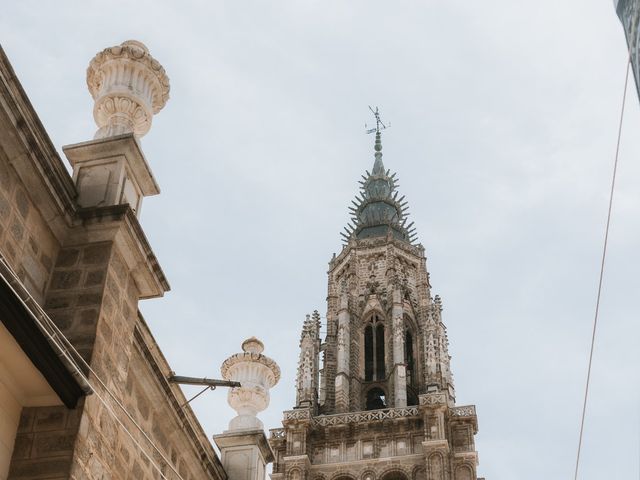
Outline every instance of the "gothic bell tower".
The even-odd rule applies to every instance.
[[[383,127],[376,109],[375,158],[372,170],[362,177],[360,192],[350,208],[354,218],[343,234],[345,244],[340,254],[329,262],[326,331],[324,342],[320,337],[321,319],[316,311],[303,322],[296,387],[296,406],[284,413],[283,428],[271,430],[270,443],[275,455],[272,480],[475,480],[478,460],[474,439],[477,429],[475,406],[456,406],[446,329],[442,321],[442,302],[438,296],[432,297],[424,248],[416,242],[416,233],[407,217],[407,204],[397,190],[396,176],[385,169],[382,160],[381,131]]]

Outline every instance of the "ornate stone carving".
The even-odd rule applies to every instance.
[[[305,409],[301,409],[289,410],[284,412],[284,420],[305,420],[311,418],[311,413],[309,409],[303,408]]]
[[[254,336],[242,342],[243,353],[234,354],[223,362],[221,369],[221,374],[225,380],[241,382],[241,386],[232,388],[228,394],[228,403],[239,414],[229,423],[229,430],[248,429],[263,429],[263,423],[256,417],[257,413],[265,409],[269,403],[269,389],[275,385],[280,379],[280,369],[275,361],[261,354],[265,346]]]
[[[92,59],[87,70],[87,85],[95,103],[93,112],[95,121],[99,128],[95,135],[96,139],[132,132],[140,138],[150,130],[153,115],[159,112],[165,105],[169,97],[169,80],[164,69],[150,54],[146,46],[140,42],[133,40],[128,40],[117,46],[106,48]]]
[[[435,406],[440,405],[446,405],[447,401],[446,400],[446,395],[443,393],[430,393],[428,394],[424,394],[419,396],[419,401],[420,405],[431,405]]]
[[[418,407],[408,407],[404,408],[395,408],[376,410],[353,412],[342,414],[330,415],[313,417],[312,422],[314,426],[330,426],[357,423],[363,423],[373,421],[380,421],[389,419],[393,419],[415,417],[419,416],[419,411]],[[285,412],[285,419],[287,412]]]
[[[449,415],[456,417],[469,417],[476,416],[476,411],[474,405],[467,406],[462,406],[454,407],[449,410]]]

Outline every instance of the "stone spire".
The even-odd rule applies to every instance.
[[[117,46],[107,48],[97,54],[91,61],[87,71],[87,85],[95,102],[93,113],[98,129],[94,138],[99,139],[131,132],[140,138],[150,130],[153,116],[163,108],[169,97],[169,80],[163,67],[153,58],[144,43],[133,40],[128,40]]]
[[[442,302],[440,297],[436,295],[433,302],[429,305],[428,318],[424,331],[425,365],[426,365],[424,382],[428,386],[437,386],[439,390],[446,392],[453,402],[455,399],[455,392],[453,378],[451,371],[450,364],[451,358],[448,351],[449,343],[446,328],[442,320]]]
[[[363,239],[390,235],[395,238],[411,243],[415,242],[416,234],[412,222],[407,224],[408,220],[407,203],[403,196],[399,197],[396,175],[385,169],[382,159],[381,131],[376,128],[374,163],[372,171],[362,175],[361,188],[350,208],[352,216],[350,223],[341,234],[347,243],[352,239]]]
[[[299,359],[296,383],[297,391],[297,406],[308,406],[315,408],[317,403],[318,387],[318,377],[320,342],[320,317],[318,312],[314,311],[313,316],[307,315],[303,325],[300,343],[300,355]]]

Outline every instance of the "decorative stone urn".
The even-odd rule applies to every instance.
[[[263,343],[254,336],[242,342],[243,353],[237,353],[226,359],[221,366],[222,377],[226,380],[240,382],[242,386],[233,388],[228,392],[228,403],[239,414],[229,422],[229,431],[264,429],[263,424],[257,417],[258,412],[265,410],[269,404],[270,397],[269,389],[276,385],[280,378],[280,369],[274,360],[262,354],[264,347]]]
[[[131,132],[138,137],[145,135],[150,129],[153,115],[159,112],[165,105],[169,97],[169,80],[163,67],[150,54],[146,46],[141,41],[129,40],[117,46],[107,48],[97,54],[92,60],[87,70],[87,85],[95,103],[93,113],[98,129],[94,138],[99,139]]]

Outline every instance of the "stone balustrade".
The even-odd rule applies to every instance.
[[[454,407],[449,410],[449,414],[454,417],[471,417],[476,416],[476,410],[474,405],[464,406]]]

